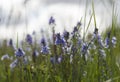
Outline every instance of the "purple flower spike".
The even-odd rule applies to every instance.
[[[107,36],[105,40],[105,44],[106,48],[108,48],[110,43],[110,31],[109,33],[108,31]]]
[[[49,48],[46,46],[42,46],[41,53],[45,54],[49,54]]]
[[[18,62],[17,58],[16,60],[13,61],[10,65],[11,70],[17,66]]]
[[[78,21],[77,26],[81,26],[82,25],[80,21],[79,23]]]
[[[63,35],[66,40],[68,40],[70,35],[69,32],[65,31],[64,31]]]
[[[32,40],[32,36],[29,34],[27,34],[26,39],[27,42],[31,45],[33,41]]]
[[[74,33],[78,31],[78,29],[75,25],[73,32]]]
[[[9,41],[9,46],[13,46],[13,40],[11,38]]]
[[[44,38],[41,39],[41,43],[44,47],[46,44],[46,42]]]
[[[112,44],[114,48],[117,42],[117,40],[115,36],[113,37],[112,38]]]
[[[81,51],[82,53],[86,53],[88,48],[87,44],[85,43],[83,43]]]
[[[59,58],[58,56],[58,63],[61,63],[62,61],[62,54]]]
[[[16,57],[21,57],[25,55],[25,52],[20,48],[16,51],[15,52]]]
[[[95,28],[94,30],[94,34],[98,34],[98,28]]]
[[[1,59],[2,61],[7,59],[11,59],[10,58],[8,54],[6,54],[2,56]]]
[[[110,40],[108,37],[105,39],[105,45],[107,49],[109,46]]]
[[[49,25],[54,24],[55,23],[55,19],[51,16],[49,20]]]
[[[55,43],[57,45],[65,45],[65,41],[62,37],[61,39],[61,36],[60,33],[56,34],[56,38]]]

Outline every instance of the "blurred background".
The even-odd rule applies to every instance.
[[[71,31],[73,28],[82,17],[82,24],[84,28],[84,24],[85,10],[87,10],[86,19],[86,25],[87,25],[89,20],[92,13],[92,8],[91,4],[92,0],[0,0],[0,39],[18,38],[16,37],[23,38],[24,35],[28,33],[32,34],[34,30],[36,33],[40,33],[42,31],[40,30],[45,31],[48,33],[50,33],[51,29],[49,26],[48,22],[50,17],[52,16],[55,18],[56,22],[56,32],[61,32],[65,29],[69,31]],[[111,25],[112,17],[112,8],[113,0],[94,0],[95,13],[96,15],[97,26],[100,30],[101,33],[107,27]],[[115,6],[116,12],[118,16],[118,23],[120,23],[120,0],[114,0],[115,2]],[[92,19],[92,21],[89,28],[91,32],[94,30],[94,22]]]

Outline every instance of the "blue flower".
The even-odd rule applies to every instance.
[[[77,53],[77,49],[76,46],[72,45],[71,47],[71,51],[73,54],[73,56],[76,51]]]
[[[82,25],[80,21],[79,23],[78,21],[77,26],[81,26]]]
[[[2,61],[6,59],[10,59],[10,58],[8,54],[6,54],[2,56],[1,59]]]
[[[46,42],[44,38],[42,38],[41,41],[42,46],[41,51],[41,53],[46,54],[50,53],[49,52],[49,47],[47,47]]]
[[[25,55],[25,52],[20,48],[16,51],[15,52],[16,57],[21,57]]]
[[[101,48],[104,48],[104,45],[100,35],[97,36],[99,45]]]
[[[41,43],[44,47],[46,44],[46,42],[44,38],[41,39]]]
[[[49,20],[49,25],[54,24],[55,23],[55,19],[51,16]]]
[[[10,64],[10,68],[12,69],[16,67],[18,63],[18,60],[17,59],[15,60]]]
[[[115,36],[113,37],[112,38],[112,44],[115,48],[115,46],[117,42],[117,40]]]
[[[108,37],[105,39],[105,43],[107,49],[108,48],[110,43],[110,39]]]
[[[101,38],[101,35],[98,34],[98,29],[96,27],[93,35],[92,40],[92,41],[95,40],[98,42],[99,46],[99,47],[103,48],[104,46],[103,42]]]
[[[27,34],[26,39],[27,42],[31,45],[33,41],[32,40],[32,36],[29,34]]]
[[[87,43],[83,43],[81,51],[84,55],[87,51],[88,47]]]
[[[74,33],[78,31],[78,29],[75,25],[73,32]]]
[[[98,34],[98,28],[95,28],[94,30],[94,34]]]
[[[58,58],[58,63],[61,63],[63,58],[61,54]]]
[[[110,42],[110,33],[109,31],[105,40],[106,49],[107,47],[108,49]]]
[[[49,48],[46,46],[42,46],[41,53],[45,54],[49,54]]]
[[[11,38],[8,42],[8,46],[12,47],[15,51],[16,50],[16,46],[13,44],[13,40]]]
[[[62,39],[60,33],[58,33],[57,35],[56,33],[56,37],[55,44],[58,45],[63,45],[64,46],[65,45],[65,41],[63,37]]]
[[[88,61],[86,60],[91,59],[89,49],[89,45],[87,43],[83,43],[81,50],[82,54],[81,56],[82,56],[85,61]]]
[[[70,39],[69,38],[69,32],[65,31],[64,31],[63,35],[66,40]]]
[[[10,45],[8,46],[13,46],[13,41],[14,40],[10,39],[8,44]]]

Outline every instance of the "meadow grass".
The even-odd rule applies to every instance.
[[[68,41],[66,38],[66,44],[72,46],[70,47],[66,46],[68,47],[62,45],[62,43],[58,44],[58,45],[53,43],[55,43],[55,32],[54,28],[52,28],[53,34],[52,41],[54,42],[49,44],[50,52],[50,53],[45,54],[41,52],[42,48],[38,47],[42,45],[35,42],[31,44],[23,40],[23,44],[21,44],[21,46],[25,53],[25,56],[23,56],[18,57],[14,56],[16,50],[19,48],[18,43],[18,36],[17,39],[16,49],[13,48],[13,46],[9,46],[8,47],[7,42],[5,39],[4,41],[0,47],[0,59],[3,55],[8,54],[11,58],[7,58],[3,60],[0,60],[0,82],[120,82],[120,36],[119,31],[120,33],[120,27],[116,22],[114,12],[113,14],[112,25],[101,35],[103,41],[107,35],[106,35],[110,30],[111,35],[110,36],[110,42],[112,39],[113,35],[117,38],[117,42],[114,48],[111,42],[110,43],[108,48],[101,48],[101,47],[97,38],[93,41],[90,37],[88,40],[83,40],[90,35],[85,35],[88,29],[91,22],[93,16],[94,20],[95,28],[97,28],[97,27],[94,8],[94,4],[92,1],[92,5],[93,13],[90,18],[90,20],[87,26],[84,25],[84,29],[86,26],[86,30],[84,30],[84,34],[83,38],[80,37],[80,30],[76,32],[74,32],[74,34]],[[18,59],[17,64],[14,68],[10,68],[10,64],[16,59]],[[85,52],[82,52],[82,48],[85,42],[86,43],[88,44],[85,49]],[[34,50],[38,50],[38,56],[34,56],[33,54]],[[82,44],[78,44],[78,39],[82,39]],[[23,62],[26,55],[27,59],[28,57],[27,63]],[[58,62],[59,57],[61,57],[62,55],[62,58],[60,62]],[[97,48],[90,48],[91,46],[95,46]],[[77,25],[76,28],[80,28],[80,25]],[[86,14],[85,16],[84,23],[86,20]],[[70,48],[70,51],[67,51],[68,48]],[[107,56],[104,56],[104,51],[106,55]],[[94,42],[94,45],[92,45],[92,42]],[[27,48],[31,49],[29,50],[25,49]],[[52,60],[51,62],[51,58],[53,58]],[[102,50],[103,52],[101,55]],[[89,49],[89,54],[88,52]]]

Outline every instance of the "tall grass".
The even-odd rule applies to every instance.
[[[77,28],[79,31],[75,32],[73,37],[72,35],[69,40],[66,40],[66,44],[71,46],[70,47],[66,46],[71,50],[66,52],[66,47],[62,47],[62,44],[58,45],[54,44],[55,42],[55,32],[54,27],[52,28],[53,34],[53,38],[52,36],[53,43],[49,44],[49,47],[51,52],[47,54],[44,54],[40,52],[41,48],[38,46],[42,45],[37,43],[36,41],[35,44],[29,44],[25,41],[23,41],[22,48],[25,52],[26,57],[28,57],[28,61],[26,64],[22,61],[24,57],[15,57],[13,53],[17,50],[12,47],[7,45],[6,39],[0,48],[0,57],[1,57],[5,54],[9,54],[10,58],[2,60],[0,60],[0,82],[120,82],[120,60],[119,62],[120,56],[120,37],[119,33],[120,29],[119,25],[116,22],[116,18],[114,13],[113,14],[112,21],[112,26],[108,28],[105,32],[102,37],[106,37],[106,34],[110,31],[111,32],[110,41],[114,35],[117,39],[117,42],[116,47],[113,47],[111,41],[110,43],[109,48],[102,48],[99,44],[98,39],[94,40],[94,39],[83,40],[88,36],[90,35],[85,35],[88,29],[91,22],[93,16],[94,20],[95,28],[97,28],[97,26],[94,7],[94,3],[92,1],[92,8],[93,12],[91,16],[88,24],[86,28],[86,30],[84,30],[84,38],[80,41],[84,42],[80,44],[78,44],[78,39],[81,39],[80,35],[80,25],[77,25]],[[10,64],[16,59],[18,60],[17,65],[16,67],[11,69]],[[86,43],[88,44],[85,49],[86,49],[85,52],[82,52],[81,49],[84,43]],[[39,54],[36,56],[33,55],[34,50],[37,50]],[[100,54],[100,50],[102,50],[105,52],[106,56],[104,56]],[[91,49],[90,46],[92,46],[92,41],[96,47],[95,49]],[[57,59],[61,56],[62,56],[62,61],[58,63]],[[17,48],[19,47],[18,44],[19,40],[17,35]],[[86,59],[86,54],[88,54],[88,49],[90,54],[89,54]],[[53,58],[52,62],[51,63],[51,58]],[[86,19],[86,14],[85,17],[84,22]],[[27,50],[28,46],[30,50]],[[113,13],[114,12],[114,8],[113,9]]]

